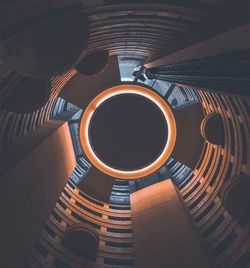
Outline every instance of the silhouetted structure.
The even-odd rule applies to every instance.
[[[33,267],[85,268],[89,267],[166,268],[199,268],[204,267],[229,268],[246,268],[250,266],[250,199],[250,2],[245,0],[229,1],[200,0],[172,1],[103,0],[97,1],[74,0],[56,1],[9,1],[0,2],[0,179],[1,183],[0,196],[1,219],[0,224],[0,267],[6,268]],[[145,174],[140,171],[148,168],[167,154],[167,158],[156,169],[144,176],[129,177],[130,172]],[[89,137],[89,146],[97,156],[94,162],[86,148],[85,137]],[[85,110],[90,114],[90,131],[81,133],[87,123]],[[146,90],[141,96],[133,91],[133,86],[140,86]],[[108,89],[110,93],[99,105],[98,98]],[[121,96],[114,94],[116,87],[121,85]],[[153,93],[149,97],[147,90]]]

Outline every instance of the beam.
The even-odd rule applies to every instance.
[[[154,68],[159,66],[166,65],[197,58],[213,56],[245,49],[250,47],[250,38],[249,34],[250,28],[250,18],[249,14],[250,10],[250,3],[246,1],[240,1],[243,3],[236,2],[219,12],[217,11],[208,19],[190,32],[185,33],[182,37],[175,40],[169,45],[167,49],[164,47],[159,50],[157,54],[150,58],[144,66],[147,68]]]

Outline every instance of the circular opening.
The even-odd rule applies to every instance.
[[[72,225],[66,230],[64,238],[63,243],[64,246],[78,255],[87,257],[88,256],[94,256],[98,250],[99,242],[99,237],[97,232],[91,225],[82,223],[78,223]]]
[[[210,113],[202,120],[201,125],[201,133],[204,139],[209,142],[213,144],[219,145],[223,145],[224,141],[224,132],[222,119],[219,113]]]
[[[90,162],[97,168],[103,172],[113,177],[123,179],[138,179],[150,175],[161,167],[168,159],[173,149],[176,138],[176,126],[174,117],[171,109],[164,99],[152,90],[142,86],[127,84],[123,84],[106,90],[94,98],[88,106],[83,114],[80,126],[80,138],[83,149]]]
[[[104,51],[100,51],[93,54],[88,55],[83,58],[80,63],[76,66],[76,70],[81,73],[87,75],[94,75],[104,70],[108,63],[109,53],[109,51],[105,50]]]
[[[167,142],[168,132],[167,123],[163,114],[156,104],[147,98],[136,94],[121,94],[110,98],[100,105],[95,111],[91,119],[89,129],[89,135],[92,149],[101,161],[114,168],[125,170],[133,170],[145,167],[153,162],[158,158]]]
[[[22,77],[18,82],[16,86],[12,89],[4,102],[4,108],[8,111],[19,113],[30,113],[35,111],[39,109],[46,104],[49,99],[50,95],[50,84],[49,80],[45,79],[41,79],[26,77]]]
[[[250,185],[250,177],[244,175],[240,175],[238,176],[232,177],[228,179],[227,180],[223,186],[220,195],[222,202],[222,204],[227,211],[235,218],[239,220],[245,220],[249,219],[250,215],[249,216],[250,204],[250,197],[249,193]]]

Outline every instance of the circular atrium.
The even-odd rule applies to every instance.
[[[0,181],[0,206],[2,214],[0,233],[0,267],[7,268],[224,268],[250,268],[250,263],[250,16],[250,1],[178,0],[113,1],[105,0],[24,1],[8,0],[0,2]]]

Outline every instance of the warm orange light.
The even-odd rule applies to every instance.
[[[138,179],[150,175],[156,171],[166,162],[170,155],[174,147],[176,138],[176,126],[175,119],[171,110],[171,109],[164,99],[152,90],[142,86],[130,84],[124,84],[115,86],[104,91],[94,98],[90,103],[86,109],[82,117],[80,125],[80,140],[85,153],[87,157],[94,166],[103,172],[115,178],[124,179]],[[112,97],[121,94],[134,94],[142,96],[150,100],[156,104],[163,114],[166,120],[168,128],[168,138],[164,148],[162,152],[158,158],[152,163],[145,167],[140,169],[127,171],[113,168],[109,166],[99,159],[95,153],[91,145],[89,135],[89,127],[91,118],[95,111],[103,102]]]

